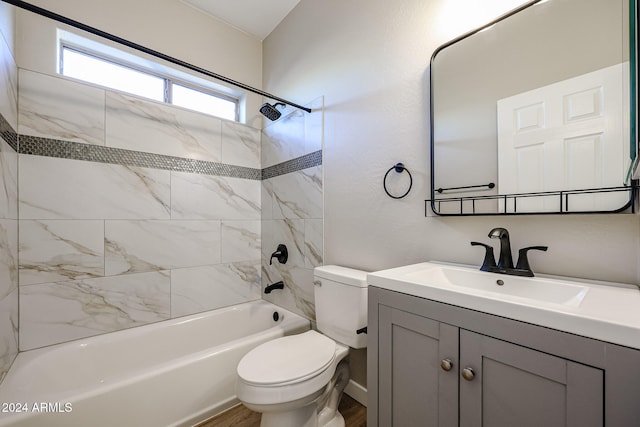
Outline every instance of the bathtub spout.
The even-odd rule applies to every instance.
[[[283,281],[279,281],[266,287],[264,291],[265,294],[268,294],[272,292],[273,290],[278,289],[284,289],[284,285]]]

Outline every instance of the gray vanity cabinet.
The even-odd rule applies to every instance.
[[[369,286],[368,354],[368,427],[456,427],[556,427],[636,427],[640,425],[640,351],[526,323]]]
[[[455,372],[457,363],[458,347],[458,328],[421,316],[382,305],[379,309],[379,388],[388,392],[379,401],[379,426],[426,427],[454,427],[458,425],[458,377]],[[441,368],[441,363],[447,370]]]
[[[460,383],[460,426],[467,427],[477,426],[560,427],[594,427],[603,425],[603,371],[598,369],[465,330],[460,330],[460,372],[468,375]]]

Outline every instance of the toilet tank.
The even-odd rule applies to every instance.
[[[333,265],[328,265],[314,268],[314,292],[317,327],[320,332],[347,346],[354,348],[364,348],[367,344],[367,334],[356,332],[367,325],[367,291],[366,272],[359,270]]]

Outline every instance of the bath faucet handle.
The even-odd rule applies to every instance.
[[[471,244],[473,246],[483,246],[485,249],[485,256],[482,265],[480,269],[482,271],[493,271],[496,267],[496,263],[494,254],[493,247],[489,245],[483,243],[472,241]]]
[[[519,250],[519,255],[518,260],[516,265],[516,269],[523,270],[527,270],[531,272],[531,276],[533,276],[533,273],[529,264],[528,257],[528,250],[534,250],[547,251],[548,247],[546,246],[532,246],[530,247],[526,247]]]
[[[276,258],[280,263],[284,264],[287,262],[288,258],[288,251],[286,245],[282,244],[279,244],[276,251],[272,253],[269,262],[270,265],[272,265],[273,258]]]

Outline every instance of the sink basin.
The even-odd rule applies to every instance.
[[[521,277],[485,272],[468,268],[446,265],[433,264],[424,265],[424,268],[405,273],[406,279],[423,285],[432,286],[458,291],[475,293],[492,294],[496,297],[525,299],[531,301],[537,301],[543,303],[559,304],[572,307],[578,307],[590,288],[579,283],[553,279]]]
[[[395,298],[394,293],[409,295],[421,299],[442,303],[545,327],[629,347],[640,349],[640,290],[638,285],[547,276],[523,277],[480,271],[478,266],[467,266],[431,261],[372,272],[367,275],[370,298]],[[430,309],[437,310],[437,306],[424,303]]]

